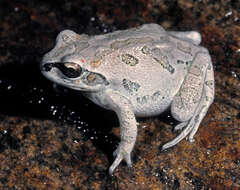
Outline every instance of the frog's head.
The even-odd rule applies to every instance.
[[[72,31],[68,30],[64,30],[57,36],[56,43],[55,47],[49,52],[45,54],[42,60],[41,66],[41,70],[44,76],[50,80],[56,83],[72,89],[83,91],[98,91],[102,89],[109,84],[105,77],[98,73],[90,71],[84,67],[84,59],[81,55],[81,52],[89,46],[88,41],[89,37],[85,34],[79,35]]]

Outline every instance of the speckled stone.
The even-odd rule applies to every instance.
[[[21,190],[56,190],[110,190],[118,189],[141,190],[176,189],[240,189],[240,15],[240,2],[235,0],[202,1],[184,0],[136,0],[132,1],[124,0],[120,1],[112,0],[52,1],[16,1],[0,0],[0,189]],[[43,54],[53,47],[55,38],[58,32],[66,28],[74,30],[79,33],[98,34],[131,27],[150,22],[155,22],[170,30],[197,30],[202,34],[202,45],[209,49],[215,70],[216,88],[216,95],[215,100],[203,121],[193,143],[184,140],[174,147],[161,153],[159,146],[176,136],[172,131],[175,121],[166,113],[158,117],[139,120],[138,136],[136,145],[132,154],[133,162],[133,168],[128,168],[125,163],[121,163],[112,177],[107,174],[108,168],[113,161],[112,152],[116,147],[119,140],[119,129],[116,117],[112,112],[103,110],[77,94],[61,88],[54,90],[51,83],[42,76],[39,69],[39,63]]]

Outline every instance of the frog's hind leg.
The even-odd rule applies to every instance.
[[[194,59],[192,64],[189,69],[189,72],[184,81],[178,94],[174,98],[171,107],[171,111],[174,118],[181,122],[181,123],[176,126],[176,129],[183,129],[183,131],[175,138],[169,142],[163,145],[162,150],[166,149],[175,145],[183,139],[188,136],[189,141],[191,142],[193,141],[193,137],[197,131],[201,122],[205,115],[214,98],[214,80],[213,69],[210,57],[209,57],[208,53],[203,53],[201,52],[196,55]]]

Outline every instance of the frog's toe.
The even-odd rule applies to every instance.
[[[131,152],[128,152],[121,149],[121,147],[119,147],[114,151],[113,155],[116,157],[113,163],[110,167],[109,170],[109,174],[112,175],[113,175],[114,170],[116,169],[123,159],[124,160],[125,160],[129,168],[130,167],[132,166],[131,156]]]
[[[123,158],[122,154],[118,154],[115,159],[113,163],[110,167],[109,170],[109,174],[112,175],[113,175],[113,173],[116,168],[120,163],[123,159]]]
[[[194,138],[190,138],[189,136],[188,140],[190,143],[194,143],[195,141],[195,139]]]
[[[182,122],[178,124],[178,125],[174,127],[174,132],[178,131],[179,130],[183,130],[183,129],[188,123],[188,121],[184,122]]]
[[[128,167],[132,167],[131,155],[129,154],[128,153],[125,157],[125,160],[128,166]]]
[[[163,145],[161,149],[164,150],[173,146],[180,142],[180,141],[186,137],[187,137],[187,136],[191,131],[193,127],[193,124],[191,122],[190,120],[190,122],[178,136],[169,142]],[[182,128],[182,125],[181,126]]]

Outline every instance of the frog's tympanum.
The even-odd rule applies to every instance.
[[[199,126],[214,98],[214,79],[213,68],[208,50],[200,46],[201,38],[200,34],[195,31],[180,32],[170,31],[166,31],[160,26],[156,24],[146,24],[139,27],[129,29],[101,35],[91,36],[84,34],[79,35],[70,30],[63,30],[57,37],[55,47],[43,57],[41,65],[41,70],[44,76],[55,83],[73,89],[80,91],[88,98],[99,106],[112,110],[117,114],[120,124],[120,144],[114,153],[115,159],[108,172],[111,174],[123,159],[131,166],[131,154],[136,140],[137,132],[137,126],[136,117],[143,117],[156,116],[169,108],[173,117],[180,122],[174,129],[182,130],[178,136],[171,141],[162,146],[163,150],[173,146],[186,137],[191,142]]]

